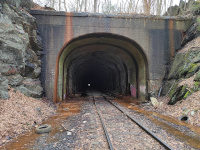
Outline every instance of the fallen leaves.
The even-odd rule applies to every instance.
[[[178,102],[174,105],[170,105],[166,104],[168,103],[170,98],[168,97],[162,97],[158,98],[158,101],[163,103],[162,104],[162,105],[158,107],[150,106],[142,106],[143,109],[150,111],[155,111],[160,113],[164,115],[171,116],[178,119],[179,117],[183,115],[187,115],[189,118],[188,123],[196,126],[200,126],[200,122],[199,118],[200,114],[200,91],[193,93],[192,95],[188,96],[186,100],[182,100]]]
[[[15,89],[10,89],[9,94],[10,94],[10,98],[8,100],[4,100],[0,99],[0,121],[1,119],[0,126],[0,145],[2,145],[2,143],[9,142],[8,137],[12,138],[17,136],[25,131],[30,129],[36,125],[39,125],[46,119],[50,116],[54,114],[55,114],[55,108],[53,104],[48,101],[41,100],[28,97],[19,92],[14,90]]]

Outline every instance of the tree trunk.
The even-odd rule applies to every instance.
[[[55,4],[55,0],[53,0],[52,4],[52,8],[54,8]]]
[[[98,12],[97,11],[97,1],[99,0],[94,0],[94,13]]]
[[[61,0],[59,0],[59,11],[61,11]]]
[[[138,8],[138,4],[140,0],[137,0],[137,1],[134,12],[136,13]]]
[[[149,5],[151,1],[149,0],[143,0],[143,6],[144,14],[145,14],[149,15],[150,13],[150,5]]]
[[[75,0],[77,1],[76,6],[76,12],[78,12],[79,6],[79,0]]]
[[[67,11],[67,9],[66,0],[64,0],[64,6],[66,13]]]
[[[85,0],[85,8],[84,12],[87,12],[87,0]]]
[[[157,0],[156,11],[156,15],[161,15],[161,10],[162,4],[162,0]]]

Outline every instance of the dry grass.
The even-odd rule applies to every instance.
[[[1,100],[0,98],[0,121],[1,119],[0,126],[0,145],[2,145],[2,143],[8,142],[10,137],[11,138],[16,137],[20,134],[33,127],[40,124],[51,115],[55,114],[55,108],[52,104],[47,101],[35,99],[30,97],[28,97],[17,91],[16,94],[14,90],[15,89],[10,89],[9,93],[11,97],[7,100]]]

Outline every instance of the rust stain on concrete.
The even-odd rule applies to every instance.
[[[59,101],[60,101],[60,99],[57,95],[58,91],[57,92],[58,88],[58,84],[59,68],[59,63],[60,57],[64,49],[65,49],[68,42],[73,39],[73,26],[72,19],[73,13],[70,13],[66,12],[65,17],[65,24],[64,39],[64,45],[60,51],[57,57],[56,64],[55,73],[55,77],[54,92],[53,102],[56,103]]]
[[[170,19],[172,20],[169,20],[169,40],[170,54],[170,59],[172,60],[174,56],[175,52],[174,43],[174,30],[173,32],[174,24],[174,20]]]
[[[70,13],[66,12],[65,23],[65,32],[64,43],[66,43],[70,41],[73,37],[73,29],[72,24],[73,26],[72,19],[72,15],[73,17],[72,13]]]

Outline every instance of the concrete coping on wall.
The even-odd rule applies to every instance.
[[[71,12],[57,11],[35,10],[31,10],[31,15],[38,15],[55,16],[63,16],[80,17],[89,17],[106,18],[117,18],[134,19],[144,19],[161,20],[177,20],[179,21],[190,20],[194,19],[194,17],[190,17],[178,16],[177,17],[165,16],[147,15],[139,14],[112,14],[94,13],[83,13]]]

